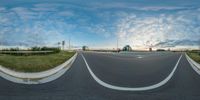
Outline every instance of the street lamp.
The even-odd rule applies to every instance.
[[[58,42],[57,45],[58,43],[58,48],[60,48],[60,44],[62,43]]]
[[[64,51],[64,49],[65,41],[62,41],[62,47]]]
[[[71,43],[70,38],[69,36],[69,43],[68,41],[69,45],[68,43],[69,47],[69,51],[70,49],[70,41]]]

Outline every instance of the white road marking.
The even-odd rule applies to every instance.
[[[186,58],[189,63],[195,72],[196,71],[200,76],[200,64],[199,64],[196,62],[185,53]]]
[[[144,57],[141,56],[136,57],[140,59]]]
[[[182,57],[182,55],[180,56],[175,66],[170,74],[162,81],[154,85],[143,87],[131,88],[133,87],[122,87],[113,85],[106,83],[98,78],[93,72],[89,66],[84,56],[82,55],[84,54],[81,54],[84,61],[86,65],[89,72],[95,81],[101,85],[107,88],[115,90],[124,91],[144,91],[153,89],[163,86],[165,84],[171,79],[175,72]]]

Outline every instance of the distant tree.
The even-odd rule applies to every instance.
[[[86,46],[83,46],[82,49],[84,51],[88,50],[90,49]]]
[[[60,52],[60,48],[52,47],[43,47],[42,46],[41,51],[54,51],[52,52],[56,53]]]
[[[155,51],[167,51],[164,49],[158,49]]]
[[[36,47],[32,47],[31,50],[34,51],[40,51],[42,49],[40,47],[34,46]]]
[[[132,47],[131,49],[130,45],[125,45],[127,46],[123,46],[125,47],[121,50],[126,51],[132,51]]]
[[[10,48],[10,51],[19,51],[19,50],[18,46],[17,48]]]

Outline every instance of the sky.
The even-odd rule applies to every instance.
[[[4,0],[0,0],[0,46],[23,46],[27,47],[36,46],[57,46],[57,42],[65,40],[67,45],[70,39],[71,48],[81,48],[84,44],[90,48],[107,49],[112,49],[117,47],[117,41],[120,48],[126,45],[130,45],[134,49],[148,49],[150,46],[154,49],[161,48],[170,49],[193,48],[198,48],[200,44],[200,0],[72,0]]]

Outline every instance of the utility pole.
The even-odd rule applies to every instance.
[[[38,47],[38,40],[39,42],[38,34],[36,34],[36,47]]]
[[[0,50],[2,50],[2,42],[0,40]]]
[[[200,49],[200,37],[199,39],[199,51]]]
[[[152,43],[149,47],[149,50],[151,53],[152,49]]]
[[[4,41],[2,39],[0,40],[0,50],[2,50],[2,41]],[[1,38],[1,37],[0,38]],[[2,41],[1,40],[2,40]]]
[[[60,46],[61,43],[60,42],[56,43],[58,44],[58,48],[61,49]]]
[[[118,46],[119,44],[118,43],[119,41],[117,36],[117,49],[118,51]]]
[[[200,37],[199,39],[199,57],[200,55]]]
[[[70,51],[70,38],[69,36],[69,40],[68,45],[69,47],[68,47]]]
[[[62,41],[62,47],[64,51],[64,49],[65,41]]]

